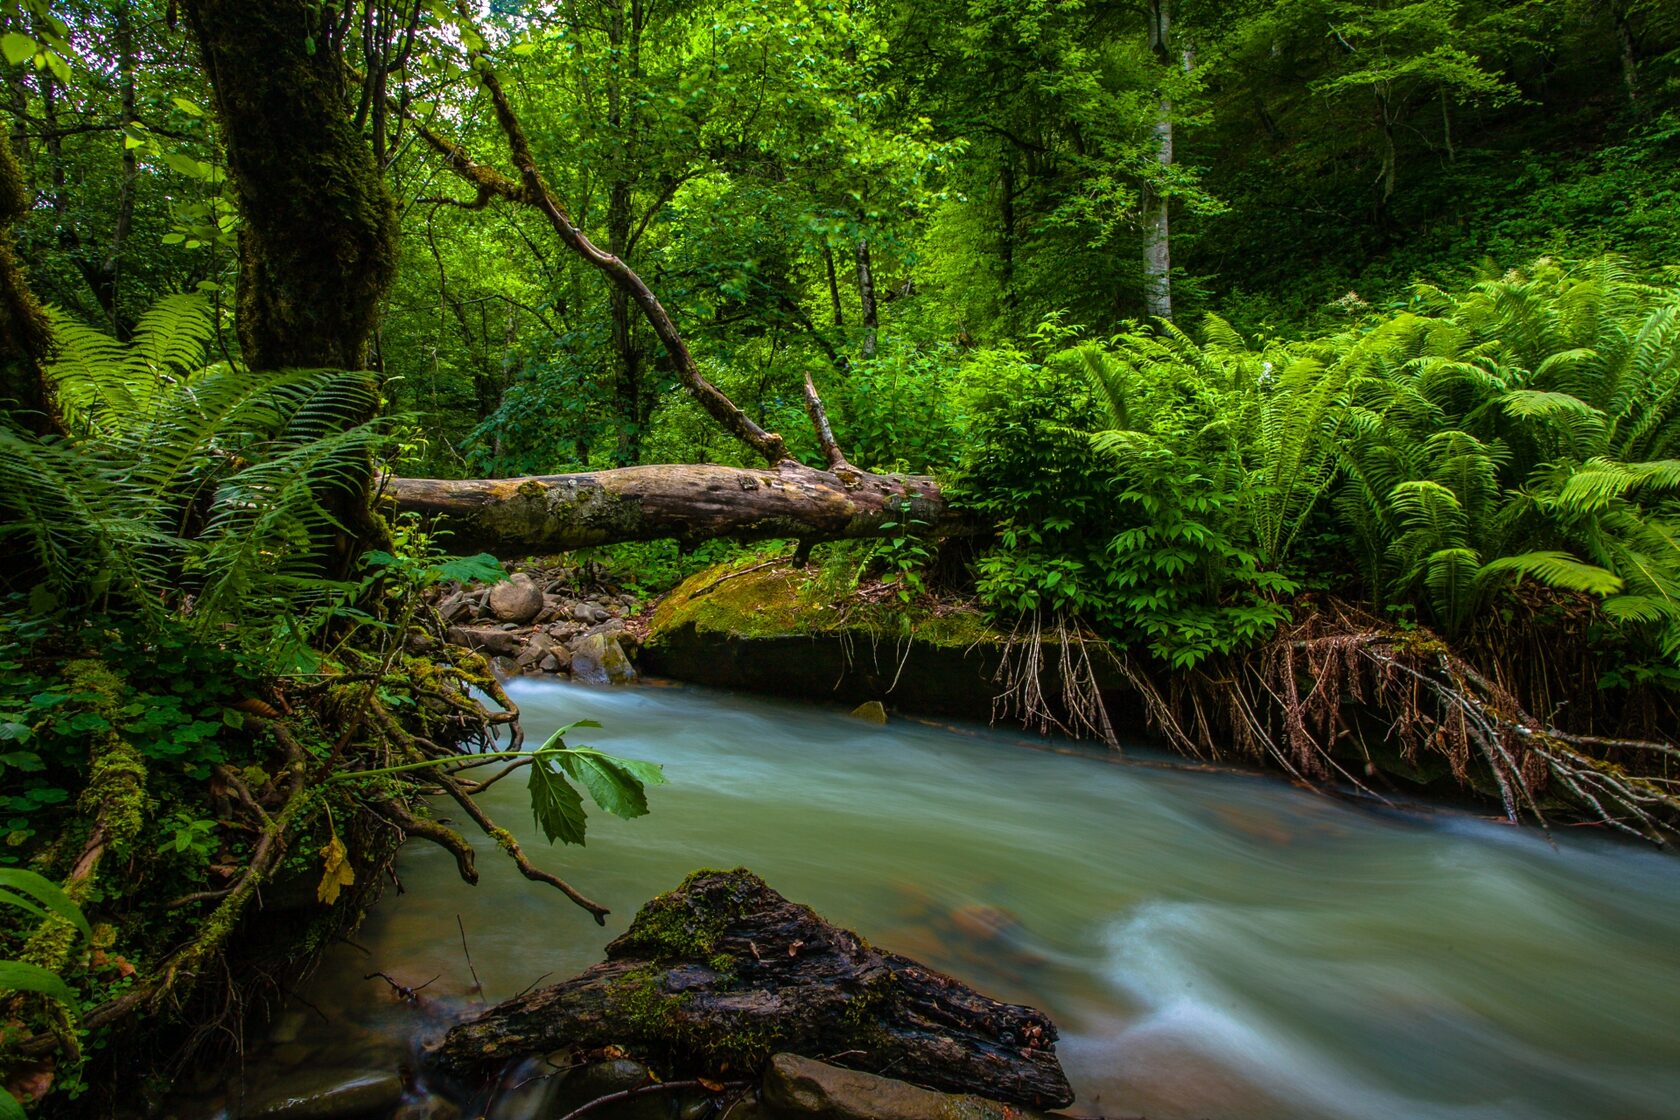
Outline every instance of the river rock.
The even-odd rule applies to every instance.
[[[570,670],[574,680],[591,684],[624,684],[636,680],[636,672],[616,638],[605,633],[590,633],[578,638],[570,648]]]
[[[458,626],[449,628],[446,635],[451,643],[495,655],[515,657],[525,645],[523,635],[491,626]]]
[[[544,607],[543,591],[525,573],[517,573],[508,580],[495,585],[489,590],[488,605],[491,612],[499,621],[526,624],[534,620]]]
[[[403,1082],[395,1073],[369,1072],[333,1075],[330,1071],[322,1071],[322,1089],[305,1089],[294,1086],[282,1087],[248,1096],[235,1113],[241,1120],[341,1120],[387,1114],[402,1102]]]
[[[551,655],[553,644],[551,639],[542,631],[537,631],[529,636],[525,644],[516,656],[516,661],[522,670],[528,670]]]
[[[575,604],[572,610],[572,616],[576,621],[592,625],[607,621],[612,617],[612,612],[597,601],[583,601]]]
[[[751,872],[696,871],[679,888],[644,905],[627,932],[608,945],[605,960],[568,981],[516,997],[449,1031],[433,1056],[445,1070],[471,1081],[488,1067],[566,1047],[619,1047],[628,1054],[658,1060],[662,1073],[737,1074],[760,1068],[775,1053],[834,1056],[850,1067],[891,1074],[932,1090],[982,1092],[989,1098],[1031,1107],[1065,1107],[1074,1097],[1054,1052],[1056,1026],[1033,1008],[997,1002],[908,958],[877,949],[776,893]]]
[[[815,1117],[825,1120],[1018,1120],[1036,1115],[1030,1111],[969,1094],[940,1093],[891,1078],[840,1067],[797,1055],[784,1053],[773,1057],[763,1076],[760,1099],[767,1112],[780,1120]]]
[[[879,701],[871,700],[860,704],[849,713],[852,717],[877,726],[884,726],[888,721],[887,713],[883,704]]]

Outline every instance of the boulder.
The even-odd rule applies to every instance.
[[[779,1120],[954,1120],[1027,1120],[1032,1112],[974,1095],[935,1092],[896,1079],[848,1069],[793,1054],[775,1054],[763,1075],[760,1099],[767,1113]]]
[[[636,679],[636,672],[615,636],[604,633],[590,633],[578,638],[570,648],[570,670],[574,680],[591,684],[619,684],[630,683]]]
[[[490,611],[499,621],[525,624],[532,622],[544,608],[543,591],[525,573],[517,573],[508,580],[497,584],[490,588],[487,602]]]
[[[1074,1098],[1054,1051],[1056,1026],[1033,1008],[997,1002],[908,958],[870,947],[852,932],[832,926],[805,907],[789,902],[747,870],[695,872],[675,891],[644,905],[627,932],[607,946],[605,961],[564,982],[516,997],[451,1030],[432,1056],[446,1071],[470,1080],[492,1066],[563,1048],[620,1047],[626,1054],[658,1061],[664,1074],[736,1075],[762,1067],[774,1053],[832,1056],[854,1069],[891,1074],[931,1090],[980,1093],[989,1099],[1033,1107],[1062,1107]]]

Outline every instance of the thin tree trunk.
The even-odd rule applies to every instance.
[[[860,239],[857,244],[856,255],[857,281],[861,307],[861,321],[864,332],[861,348],[862,356],[867,359],[874,356],[877,343],[878,319],[876,299],[868,239]]]
[[[8,140],[0,135],[0,410],[7,411],[19,425],[40,435],[61,429],[44,368],[52,346],[51,324],[30,290],[17,252],[11,227],[31,210],[31,196]]]
[[[1172,320],[1172,307],[1170,235],[1170,198],[1158,183],[1145,182],[1142,194],[1143,259],[1145,310],[1148,316]],[[1163,181],[1173,163],[1174,126],[1172,99],[1164,95],[1159,102],[1153,133],[1156,157]],[[1170,65],[1170,0],[1152,0],[1150,7],[1150,45],[1162,66]]]
[[[641,0],[628,0],[629,17],[626,21],[626,0],[618,0],[611,6],[608,21],[608,41],[615,59],[607,75],[608,126],[618,137],[617,152],[609,179],[607,220],[608,253],[628,263],[634,222],[633,207],[640,114],[635,106],[639,68],[641,25]],[[643,356],[636,333],[636,315],[630,293],[616,286],[609,291],[613,346],[616,358],[613,397],[619,423],[615,457],[620,466],[639,462],[643,423]],[[625,60],[623,71],[615,62],[621,58]]]
[[[1014,315],[1020,303],[1015,284],[1015,255],[1017,234],[1015,153],[1005,141],[1004,157],[1000,173],[1000,278],[1003,306],[1011,326],[1015,326]]]
[[[832,248],[825,243],[822,249],[826,270],[833,317],[834,326],[838,328],[844,327],[844,314],[839,289],[836,268]]]
[[[99,270],[109,294],[99,300],[106,311],[114,335],[125,340],[130,333],[128,319],[122,313],[120,303],[122,253],[131,229],[139,169],[135,150],[126,143],[126,128],[138,120],[136,62],[129,2],[122,0],[115,7],[114,15],[119,57],[119,80],[121,113],[124,130],[118,137],[121,144],[122,177],[119,186],[116,215],[109,254]]]

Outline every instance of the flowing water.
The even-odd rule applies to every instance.
[[[1046,753],[1015,734],[896,721],[879,729],[832,711],[682,688],[597,689],[523,681],[512,687],[533,743],[563,722],[592,717],[605,725],[573,740],[664,764],[671,784],[651,791],[652,815],[630,823],[592,813],[587,848],[550,849],[534,834],[522,781],[513,778],[484,795],[491,811],[519,834],[533,856],[615,911],[603,930],[547,887],[526,882],[491,846],[480,845],[480,886],[461,884],[451,856],[429,844],[409,844],[398,867],[405,893],[388,892],[350,947],[338,946],[302,994],[317,1011],[288,1013],[253,1066],[401,1050],[437,1028],[364,975],[378,968],[409,987],[436,977],[421,997],[459,1011],[477,978],[491,1001],[588,967],[644,901],[698,867],[748,865],[778,890],[880,945],[926,961],[997,997],[1041,1006],[1061,1025],[1059,1052],[1079,1096],[1074,1112],[1173,1118],[1680,1118],[1680,859],[1576,831],[1555,838],[1450,812],[1372,811],[1294,789],[1271,777],[1174,769],[1154,754]]]

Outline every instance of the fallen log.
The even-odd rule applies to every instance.
[[[945,1091],[965,1092],[1028,1107],[1063,1107],[1074,1097],[1055,1054],[1056,1027],[1033,1008],[997,1002],[907,958],[870,947],[856,935],[827,923],[807,907],[789,902],[747,870],[694,872],[678,889],[645,905],[627,932],[607,946],[605,961],[566,981],[507,1001],[450,1031],[432,1056],[444,1070],[470,1080],[505,1062],[564,1049],[620,1048],[674,1075],[756,1071],[775,1053],[795,1053]]]
[[[820,471],[787,461],[775,468],[739,468],[715,465],[648,465],[595,472],[493,480],[386,479],[382,492],[398,510],[443,518],[452,534],[449,545],[457,552],[485,551],[509,558],[619,542],[673,539],[689,545],[722,536],[739,540],[796,539],[806,544],[843,539],[884,536],[910,528],[929,539],[974,532],[977,524],[952,508],[933,479],[919,476],[883,475],[852,470]]]

